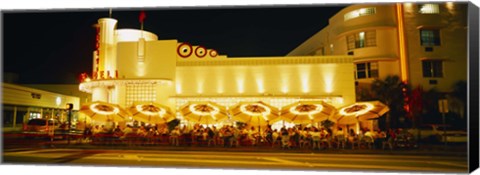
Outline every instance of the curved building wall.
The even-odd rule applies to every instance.
[[[146,31],[139,30],[135,29],[119,29],[115,31],[115,37],[117,42],[135,42],[139,40],[141,38],[145,38],[146,41],[154,41],[158,40],[158,36],[153,33]]]
[[[354,5],[347,7],[343,9],[328,20],[331,27],[331,34],[338,36],[343,34],[347,32],[358,30],[366,28],[374,28],[385,27],[394,28],[396,27],[395,10],[394,5],[390,4],[362,4],[358,5]],[[355,17],[347,19],[345,15],[354,12],[358,11],[360,14],[362,10],[368,11],[369,8],[374,8],[375,14],[367,14],[360,16]]]
[[[119,78],[134,79],[138,78],[143,79],[158,79],[175,80],[176,52],[175,52],[177,43],[176,40],[158,40],[156,41],[146,41],[145,44],[144,57],[140,61],[138,54],[139,48],[138,46],[139,42],[119,42],[117,45],[118,49],[117,56],[118,54],[117,60],[118,64],[117,68],[119,73]]]

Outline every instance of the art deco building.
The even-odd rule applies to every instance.
[[[94,52],[94,70],[91,79],[80,84],[80,90],[92,93],[92,101],[103,101],[118,104],[124,107],[129,107],[136,101],[153,101],[176,109],[190,101],[212,101],[228,107],[242,101],[263,101],[277,107],[281,107],[300,100],[325,100],[338,107],[355,102],[354,79],[351,75],[353,71],[353,58],[349,56],[311,56],[228,58],[224,55],[219,55],[217,51],[200,46],[193,46],[185,42],[180,42],[176,40],[158,40],[156,35],[150,32],[130,29],[115,29],[117,20],[109,18],[103,18],[98,21],[99,25],[99,49]]]
[[[354,72],[356,84],[360,86],[369,84],[376,78],[382,79],[389,75],[398,75],[405,82],[415,87],[420,86],[425,90],[434,88],[442,92],[450,92],[453,84],[460,80],[467,80],[467,3],[461,3],[443,2],[441,3],[409,3],[387,4],[371,4],[353,5],[345,8],[329,19],[329,25],[308,39],[288,54],[288,56],[303,56],[310,55],[314,56],[331,55],[350,55],[354,58],[355,68]]]
[[[348,6],[329,19],[329,25],[317,33],[293,50],[285,57],[262,57],[232,58],[225,55],[219,55],[215,48],[206,48],[200,45],[190,45],[188,41],[166,40],[158,40],[157,35],[147,31],[132,29],[116,29],[117,19],[103,18],[98,20],[97,48],[93,54],[93,65],[92,76],[80,84],[80,90],[92,94],[92,101],[104,101],[128,107],[139,101],[150,101],[168,106],[175,111],[188,102],[197,101],[212,101],[224,106],[228,107],[243,101],[262,101],[276,107],[280,107],[299,101],[323,100],[338,108],[356,102],[355,86],[369,85],[375,78],[382,78],[391,75],[399,75],[403,81],[415,86],[422,85],[425,89],[436,88],[442,91],[449,91],[452,84],[459,80],[466,80],[466,4],[456,3],[440,3],[418,4],[404,3],[402,4],[365,4]]]

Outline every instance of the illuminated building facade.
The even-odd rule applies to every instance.
[[[311,37],[284,57],[263,57],[231,58],[225,55],[221,55],[214,49],[175,40],[159,40],[155,34],[147,31],[131,29],[117,29],[117,19],[103,18],[98,20],[97,48],[93,54],[93,70],[91,76],[79,85],[80,91],[92,93],[92,101],[102,101],[118,104],[123,107],[130,107],[134,102],[149,101],[168,106],[178,113],[178,108],[191,101],[211,101],[229,107],[243,101],[262,101],[276,107],[282,107],[300,100],[311,101],[323,100],[338,108],[354,103],[356,99],[355,87],[368,85],[376,78],[383,78],[389,75],[398,75],[403,81],[415,86],[422,86],[427,90],[434,87],[441,91],[448,91],[453,83],[459,80],[466,80],[466,69],[453,71],[456,67],[466,67],[466,4],[454,3],[416,4],[405,3],[401,4],[369,4],[353,5],[345,8],[329,19],[329,25]]]
[[[389,75],[397,75],[405,82],[414,87],[421,86],[425,90],[436,89],[441,92],[450,92],[453,84],[458,81],[467,79],[467,3],[439,2],[437,3],[408,3],[386,4],[369,4],[353,5],[345,8],[329,19],[329,25],[314,35],[289,53],[288,56],[316,55],[350,55],[354,57],[355,68],[355,80],[359,86],[367,86],[376,78],[383,79]]]
[[[300,100],[313,101],[323,100],[337,107],[355,102],[355,93],[354,78],[350,75],[353,70],[353,58],[349,56],[309,56],[229,58],[224,55],[219,55],[217,51],[200,46],[193,46],[185,42],[179,42],[175,40],[158,40],[155,34],[145,31],[130,29],[115,29],[117,20],[109,18],[103,18],[98,21],[98,47],[93,56],[94,63],[92,75],[79,85],[80,90],[92,94],[92,101],[102,101],[117,104],[126,108],[131,106],[135,102],[154,102],[168,106],[175,110],[190,101],[212,101],[227,107],[234,105],[242,101],[263,101],[276,107],[282,107]]]

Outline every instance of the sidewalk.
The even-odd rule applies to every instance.
[[[133,146],[123,145],[93,145],[89,143],[78,143],[71,141],[69,145],[66,140],[54,141],[54,148],[94,149],[101,149],[124,150],[146,150],[169,151],[210,151],[233,152],[245,152],[286,153],[309,153],[332,154],[367,154],[390,155],[420,155],[443,156],[450,156],[467,157],[467,149],[465,145],[450,145],[445,148],[444,145],[424,145],[419,148],[406,149],[402,148],[398,148],[393,150],[371,149],[350,149],[352,148],[338,149],[335,148],[319,150],[313,150],[309,148],[283,149],[277,146],[272,148],[271,146],[252,146],[230,147],[225,147],[217,146],[213,147],[201,146],[178,146],[178,147],[167,145],[137,145]],[[45,143],[43,148],[49,148],[51,144]]]

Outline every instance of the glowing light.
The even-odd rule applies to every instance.
[[[176,92],[177,94],[181,94],[182,92],[182,88],[181,83],[177,80],[176,86],[175,89],[176,87]]]
[[[325,74],[324,78],[325,86],[325,92],[328,93],[332,93],[333,91],[333,75],[329,74]]]
[[[137,67],[137,76],[142,77],[146,75],[146,71],[145,67],[146,67],[144,63],[145,62],[138,62]]]
[[[350,116],[353,115],[361,115],[366,113],[374,108],[373,104],[369,103],[357,103],[340,109],[339,113],[342,115]],[[351,112],[345,111],[352,108],[353,108],[357,106],[362,106],[365,105],[365,108],[363,108],[359,110]]]
[[[96,113],[104,115],[110,115],[115,114],[119,112],[119,110],[118,108],[114,106],[110,106],[96,103],[90,105],[90,109]]]
[[[447,2],[446,5],[447,10],[448,8],[449,13],[452,13],[450,14],[455,15],[456,14],[455,7],[453,2]]]
[[[147,41],[153,41],[158,40],[158,37],[154,34],[150,32],[142,30],[130,29],[117,29],[116,32],[116,38],[117,42],[135,42],[139,40],[140,38],[144,38]]]
[[[238,78],[237,81],[237,89],[238,93],[244,93],[244,79]]]
[[[366,11],[366,9],[364,8],[360,9],[359,9],[358,13],[360,14],[364,14]]]
[[[224,83],[223,85],[222,81],[218,80],[220,81],[217,81],[217,93],[221,94],[224,93]]]
[[[310,91],[309,86],[309,77],[307,76],[302,76],[301,81],[302,88],[302,92],[307,93]]]
[[[439,12],[439,8],[438,4],[423,4],[420,9],[420,13],[425,14],[438,14]]]
[[[264,83],[262,79],[258,77],[256,79],[257,88],[259,93],[263,93],[265,92]]]
[[[199,81],[197,85],[197,92],[198,94],[202,94],[203,92],[203,85],[204,85],[203,81]]]
[[[290,86],[289,79],[289,75],[286,71],[282,71],[281,73],[280,71],[281,82],[280,87],[281,85],[280,91],[285,94],[289,92],[289,84]]]
[[[452,9],[454,8],[454,3],[452,2],[446,2],[446,7],[451,10]]]
[[[189,110],[193,113],[197,115],[204,116],[210,115],[214,115],[218,114],[220,110],[216,107],[211,105],[212,104],[192,104],[189,106]],[[196,110],[199,109],[201,110]]]
[[[281,92],[285,94],[288,93],[288,86],[287,85],[283,85],[281,88]]]
[[[88,76],[85,80],[85,82],[90,82],[91,80]]]
[[[61,97],[57,97],[56,100],[56,104],[58,107],[61,103],[62,102]]]

